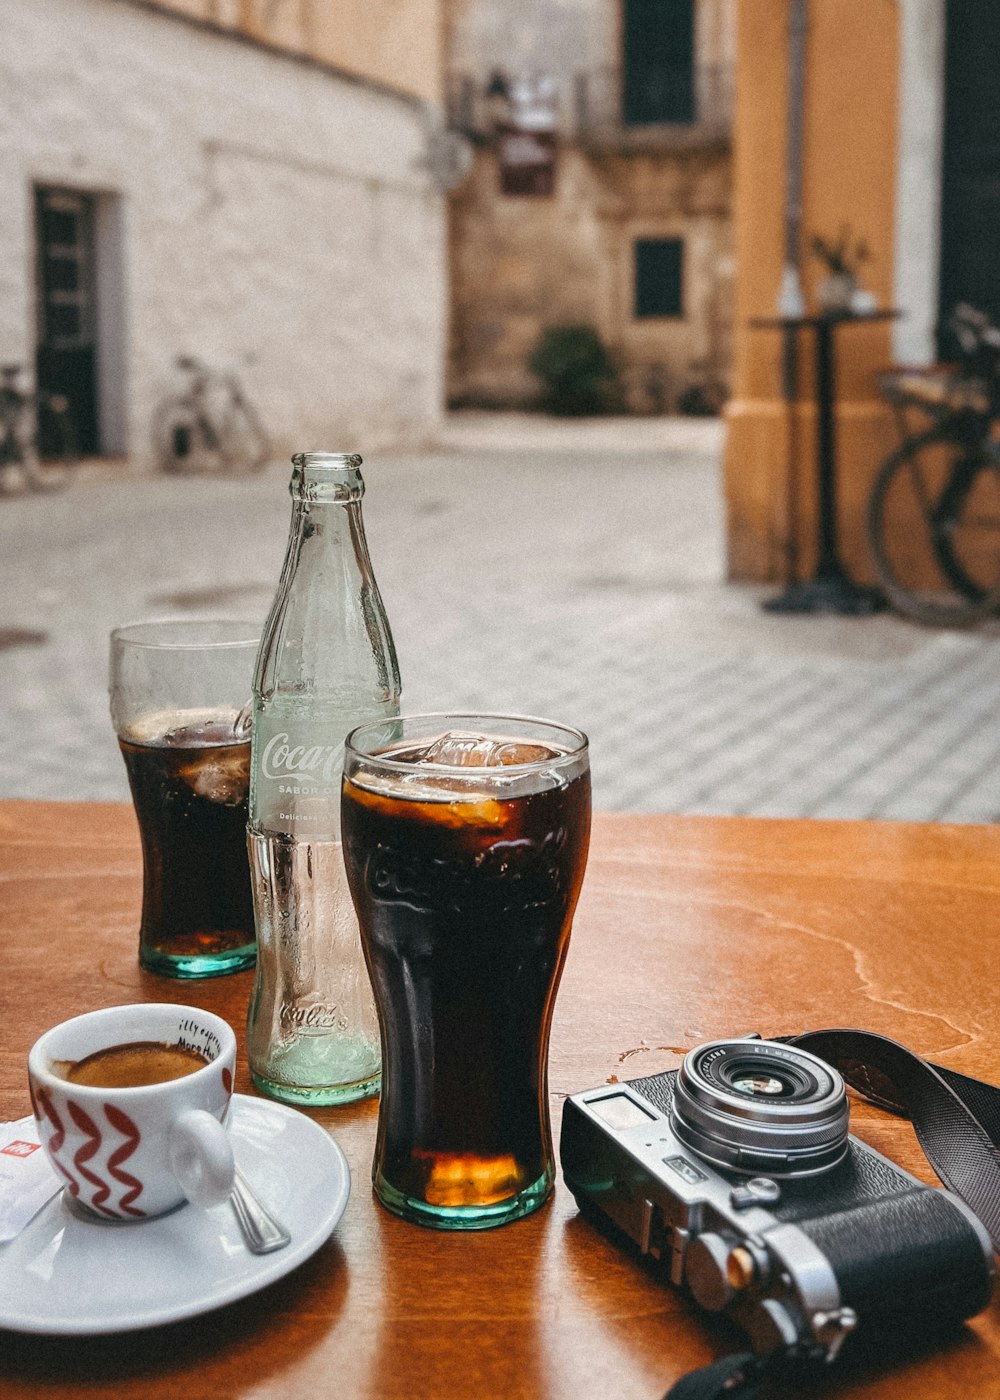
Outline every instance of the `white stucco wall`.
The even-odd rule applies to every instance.
[[[114,384],[120,385],[121,445],[141,464],[149,461],[149,425],[178,353],[195,353],[223,367],[254,357],[241,375],[281,453],[296,448],[360,449],[425,435],[440,413],[447,318],[445,205],[421,166],[428,116],[418,104],[122,0],[0,0],[0,361],[34,362],[34,185],[64,185],[108,194],[99,204],[105,353],[106,427],[114,437]]]

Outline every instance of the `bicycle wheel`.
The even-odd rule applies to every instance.
[[[209,438],[193,404],[183,396],[163,403],[156,413],[153,426],[153,442],[158,466],[165,474],[206,474],[219,470],[223,460],[221,451]]]
[[[230,474],[255,473],[263,468],[270,456],[270,444],[262,426],[251,408],[240,399],[234,405],[224,424],[221,435],[223,469]]]
[[[881,583],[894,608],[921,623],[938,626],[968,626],[1000,609],[1000,461],[988,448],[949,441],[936,433],[929,433],[904,445],[886,460],[875,479],[868,511],[868,535],[873,561]]]
[[[942,569],[953,584],[973,603],[990,605],[1000,586],[1000,455],[995,447],[988,445],[965,455],[958,464],[941,496],[935,515],[935,546]]]
[[[12,387],[2,386],[0,390],[0,498],[21,495],[30,485],[28,469],[26,463],[28,458],[34,458],[32,427],[27,409],[27,401],[21,393]]]

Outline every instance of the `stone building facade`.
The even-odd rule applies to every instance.
[[[445,198],[429,167],[428,151],[441,122],[437,0],[401,7],[422,23],[420,42],[375,20],[359,1],[333,39],[326,5],[256,5],[250,0],[184,0],[157,5],[136,0],[0,0],[0,362],[19,362],[42,376],[74,368],[84,450],[150,464],[153,414],[174,381],[176,356],[191,353],[218,367],[237,369],[281,456],[294,448],[362,449],[395,439],[418,440],[432,430],[441,412],[447,323],[447,259]],[[286,28],[290,10],[314,27]],[[363,43],[373,25],[383,45]]]
[[[472,174],[451,193],[450,206],[452,313],[448,389],[455,404],[527,407],[538,401],[540,384],[526,366],[532,348],[549,326],[586,324],[598,331],[620,366],[622,404],[632,412],[663,412],[698,404],[698,388],[707,388],[718,402],[729,378],[732,285],[730,165],[731,74],[735,39],[734,0],[680,0],[669,7],[643,0],[447,0],[445,45],[450,116],[475,142]],[[518,100],[537,133],[552,112],[554,166],[545,193],[511,193],[505,132],[518,123]],[[645,33],[653,33],[652,65],[643,66]]]

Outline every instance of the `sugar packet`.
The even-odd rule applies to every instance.
[[[0,1244],[14,1238],[63,1184],[40,1146],[36,1122],[30,1115],[22,1119],[0,1124]]]

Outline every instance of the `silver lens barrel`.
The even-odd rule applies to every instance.
[[[838,1072],[811,1053],[775,1042],[759,1040],[719,1040],[689,1051],[677,1075],[670,1124],[678,1138],[704,1159],[726,1168],[778,1177],[814,1175],[827,1170],[843,1158],[847,1150],[849,1110],[844,1082]]]

